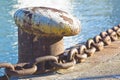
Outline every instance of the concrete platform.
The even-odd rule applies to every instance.
[[[96,52],[93,56],[88,58],[84,63],[81,63],[77,64],[73,67],[72,68],[59,70],[53,73],[51,73],[35,76],[30,76],[30,77],[28,76],[22,77],[18,79],[19,78],[14,78],[14,79],[12,78],[11,80],[120,80],[120,41],[114,41],[116,42],[112,42],[110,45],[105,47],[102,51],[98,52]]]

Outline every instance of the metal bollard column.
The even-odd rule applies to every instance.
[[[72,36],[77,34],[80,32],[80,28],[81,26],[79,20],[78,20],[71,15],[66,12],[59,10],[51,8],[45,7],[35,7],[31,8],[26,8],[17,10],[14,16],[16,25],[18,26],[18,46],[19,50],[18,55],[19,53],[19,59],[18,63],[25,62],[31,62],[35,60],[35,59],[39,57],[44,56],[50,55],[57,56],[63,53],[64,51],[63,36]],[[50,63],[43,62],[38,65],[37,65],[39,70],[37,71],[40,73],[41,73],[45,72],[46,68],[50,68],[52,67],[48,64]]]

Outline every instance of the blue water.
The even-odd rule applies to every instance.
[[[17,46],[17,27],[15,27],[14,21],[12,16],[11,14],[13,9],[14,11],[13,5],[16,4],[15,0],[10,1],[8,0],[0,0],[0,62],[7,62],[16,63],[17,61],[17,51],[18,53]]]
[[[112,27],[120,23],[120,5],[119,7],[120,0],[67,0],[67,5],[62,4],[62,6],[59,5],[59,9],[61,9],[65,10],[69,12],[75,16],[81,21],[82,25],[82,30],[80,34],[76,36],[72,37],[65,37],[64,40],[65,44],[65,48],[67,48],[76,44],[79,43],[85,42],[88,39],[93,37],[97,34],[98,34],[103,31],[107,30],[107,29]],[[18,42],[17,28],[15,24],[14,23],[13,14],[17,9],[23,5],[24,6],[31,5],[29,6],[31,6],[33,2],[32,1],[34,0],[29,0],[28,4],[27,1],[28,0],[21,0],[23,3],[18,0],[0,0],[0,62],[4,62],[17,63],[18,59]],[[41,2],[43,4],[46,6],[48,2],[48,5],[50,2],[53,3],[52,0],[39,0],[40,2],[34,3],[34,5],[37,4],[38,7]],[[58,4],[51,7],[58,7],[59,1]],[[60,1],[62,0],[57,0]],[[66,3],[65,1],[64,3]],[[45,1],[47,2],[44,2]],[[23,4],[24,2],[24,5]],[[67,7],[64,7],[65,6]]]

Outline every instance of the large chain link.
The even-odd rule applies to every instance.
[[[34,74],[37,70],[37,64],[41,63],[42,62],[47,62],[47,61],[53,66],[56,68],[60,68],[65,69],[73,66],[74,64],[79,63],[85,61],[86,58],[93,55],[96,51],[100,51],[104,49],[104,46],[106,46],[110,44],[111,44],[111,42],[118,40],[120,37],[120,25],[116,26],[112,27],[114,28],[108,29],[105,33],[105,31],[100,33],[100,35],[98,35],[91,39],[87,40],[86,44],[83,44],[76,47],[70,48],[69,50],[65,50],[64,54],[57,56],[48,55],[46,56],[36,58],[33,62],[29,63],[21,63],[14,65],[13,65],[9,63],[0,63],[0,68],[6,68],[5,70],[8,75],[11,76],[19,76],[30,75]]]
[[[34,74],[37,70],[37,66],[36,65],[32,65],[29,63],[19,63],[15,65],[13,65],[15,69],[15,70],[10,69],[6,68],[5,71],[8,75],[9,76],[21,76],[30,75]]]
[[[10,63],[0,63],[0,68],[7,68],[13,70],[15,70],[14,66]]]
[[[104,48],[104,44],[102,39],[101,36],[98,35],[94,37],[95,46],[98,52],[99,51],[100,51]]]

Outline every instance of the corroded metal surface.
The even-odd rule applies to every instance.
[[[43,56],[51,55],[54,56],[58,56],[62,54],[63,54],[64,51],[63,36],[70,36],[78,34],[80,32],[81,26],[80,21],[72,16],[72,15],[66,12],[59,10],[51,8],[45,7],[32,7],[30,8],[26,8],[17,10],[15,14],[14,15],[15,23],[17,24],[18,28],[18,37],[19,59],[18,63],[27,62],[31,62],[35,60],[37,58]],[[38,64],[37,63],[38,70],[36,70],[40,73],[47,71],[45,70],[47,69],[51,69],[52,66],[50,65],[48,59],[46,63],[46,61],[43,61]],[[62,66],[62,65],[57,63],[56,65]],[[65,66],[66,68],[66,64],[64,64]]]
[[[18,63],[30,62],[34,60],[39,57],[44,56],[51,55],[56,56],[61,54],[64,52],[64,48],[63,39],[61,37],[57,38],[59,37],[55,38],[56,37],[52,38],[45,38],[43,37],[39,39],[36,41],[34,41],[35,35],[29,34],[20,29],[18,31],[18,37],[19,35],[18,40],[18,47],[19,49],[18,56],[19,54],[18,59],[19,57],[18,61],[19,59]],[[46,67],[47,68],[50,68],[51,67],[48,63],[44,62],[42,62],[37,65],[38,67],[38,71],[39,73],[44,72],[45,72]]]
[[[77,19],[70,14],[69,14],[66,12],[59,10],[51,8],[43,7],[33,7],[29,8],[19,9],[18,12],[17,10],[14,16],[16,24],[22,29],[26,32],[31,33],[29,34],[33,34],[37,36],[44,36],[48,37],[51,36],[49,37],[60,36],[69,36],[78,34],[80,32],[81,24],[78,19]]]

